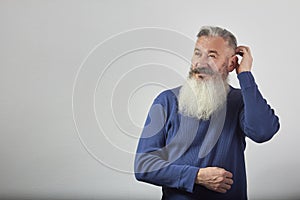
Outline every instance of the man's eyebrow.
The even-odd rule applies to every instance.
[[[214,53],[218,55],[220,54],[216,51],[218,50],[209,50],[208,53]],[[200,51],[200,52],[202,51],[198,48],[195,48],[194,51]]]
[[[220,54],[215,50],[209,50],[208,53],[214,53],[218,55]]]

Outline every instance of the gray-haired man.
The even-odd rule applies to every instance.
[[[173,200],[194,199],[237,199],[242,200],[247,199],[247,193],[246,174],[244,156],[245,136],[259,143],[267,141],[279,130],[279,120],[259,91],[251,72],[252,58],[249,47],[243,46],[238,46],[235,36],[225,29],[218,27],[202,27],[197,36],[190,72],[187,81],[180,87],[164,91],[155,99],[149,113],[138,145],[135,163],[135,175],[138,180],[161,186],[163,190],[163,199]],[[228,73],[236,70],[241,89],[235,89],[227,83]],[[237,55],[241,56],[240,63]]]

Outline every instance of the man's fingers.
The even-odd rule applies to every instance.
[[[233,184],[233,180],[231,179],[227,179],[229,178],[225,179],[224,183],[231,185]]]
[[[229,184],[222,183],[222,184],[215,188],[214,189],[216,192],[225,193],[229,190],[231,189],[231,185]]]
[[[225,178],[222,182],[218,189],[216,191],[218,192],[225,193],[229,190],[231,189],[231,185],[233,184],[233,179],[232,181],[233,174],[231,172],[225,171],[225,173],[223,175]]]
[[[245,53],[251,55],[250,48],[246,46],[238,46],[235,51],[235,53],[243,57],[245,54]]]
[[[227,171],[226,171],[224,175],[225,175],[226,178],[232,178],[233,176],[233,174],[231,172]]]
[[[221,184],[220,188],[222,189],[229,190],[231,187],[231,185],[227,184]]]
[[[225,189],[220,188],[215,191],[221,193],[226,193],[228,191]]]
[[[251,49],[249,47],[245,46],[239,46],[236,48],[236,52],[243,51],[248,51]]]
[[[226,178],[224,181],[219,187],[217,191],[219,190],[219,192],[224,193],[231,189],[231,185],[233,184],[233,180],[230,178]]]

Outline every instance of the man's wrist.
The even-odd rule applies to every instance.
[[[240,73],[237,75],[238,81],[239,79],[240,86],[242,90],[256,85],[254,78],[251,72],[252,71],[245,71]]]
[[[241,69],[243,70],[238,70],[237,74],[239,74],[245,72],[251,72],[251,70],[249,69]]]
[[[203,170],[200,168],[198,171],[195,181],[196,184],[201,184],[199,185],[203,184],[203,180],[202,176]]]

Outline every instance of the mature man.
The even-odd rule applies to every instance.
[[[183,86],[162,92],[154,101],[149,112],[138,146],[135,161],[135,175],[138,180],[161,186],[163,193],[162,199],[175,200],[209,199],[214,200],[221,199],[242,200],[247,199],[247,193],[246,174],[244,156],[245,144],[245,136],[260,143],[270,140],[279,129],[279,120],[259,91],[251,72],[252,58],[249,47],[243,46],[238,46],[235,36],[225,29],[218,27],[202,27],[197,36],[189,77]],[[227,82],[228,73],[236,70],[241,89],[236,89],[230,86]],[[240,62],[237,55],[241,56]]]

